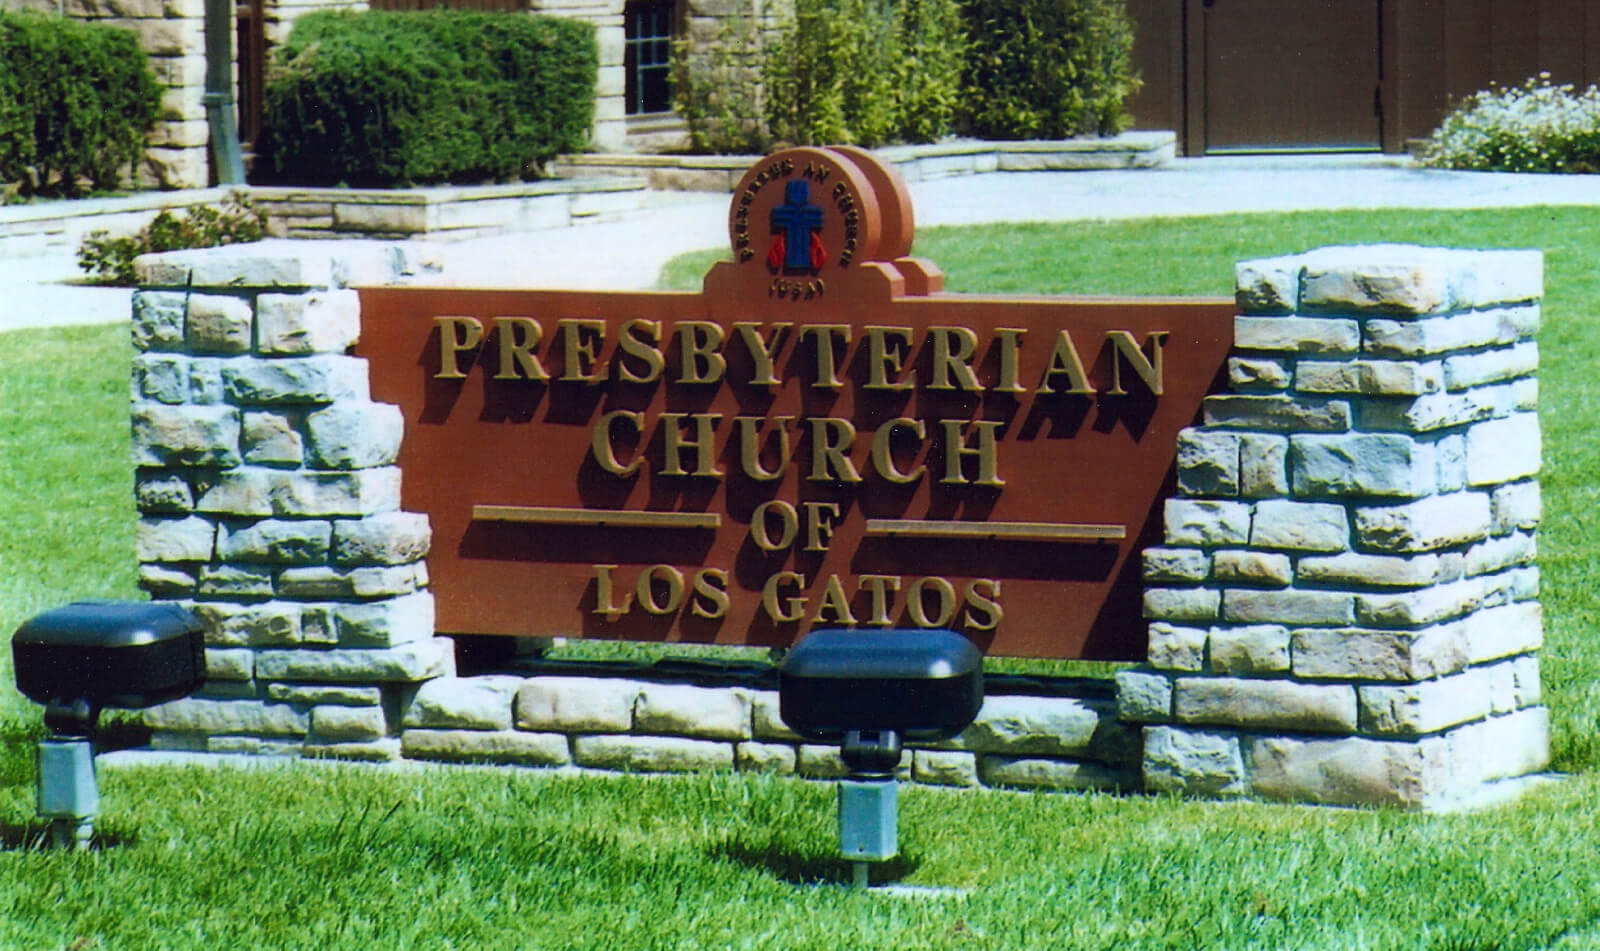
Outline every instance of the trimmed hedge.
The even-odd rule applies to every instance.
[[[147,137],[159,114],[161,91],[135,35],[129,31],[29,12],[11,13],[0,11],[0,182],[22,182],[28,192],[76,195],[85,180],[96,189],[114,189],[122,183],[124,172],[143,155]]]
[[[1131,61],[1133,31],[1124,0],[964,0],[970,45],[964,79],[965,114],[959,124],[964,133],[990,139],[1062,138],[1083,135],[1107,135],[1123,130],[1132,122],[1121,105],[1140,86]]]
[[[598,54],[592,25],[557,18],[437,10],[425,12],[319,12],[298,20],[288,42],[279,50],[266,84],[262,166],[279,182],[364,187],[535,178],[549,158],[584,147],[592,121]]]

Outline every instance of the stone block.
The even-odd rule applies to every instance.
[[[1231,357],[1228,362],[1228,374],[1230,386],[1233,390],[1241,392],[1274,391],[1287,389],[1293,381],[1293,360],[1286,357]]]
[[[264,241],[221,248],[190,250],[143,256],[135,262],[135,279],[142,285],[167,286],[191,286],[207,288],[324,289],[343,284],[348,266],[325,248],[300,245],[290,241]]]
[[[433,636],[435,612],[433,594],[423,591],[372,602],[339,604],[334,607],[339,644],[352,647],[385,647],[426,641]]]
[[[850,769],[844,764],[838,747],[808,744],[798,746],[796,772],[801,776],[812,779],[837,779],[850,775]],[[895,771],[897,777],[903,779],[910,776],[913,757],[913,750],[905,749]]]
[[[1269,590],[1229,589],[1223,595],[1221,617],[1226,621],[1245,624],[1320,625],[1348,625],[1354,620],[1354,597],[1351,593],[1298,588]]]
[[[304,457],[303,439],[290,420],[283,415],[263,412],[244,412],[243,418],[241,448],[244,462],[257,465],[297,467],[302,464]]]
[[[1537,651],[1542,645],[1542,607],[1538,601],[1523,601],[1478,611],[1465,621],[1464,632],[1469,660],[1474,664]]]
[[[476,730],[511,730],[513,725],[513,705],[516,693],[524,681],[518,676],[440,677],[423,683],[402,715],[405,727],[453,728]]]
[[[1250,546],[1257,548],[1313,552],[1336,552],[1348,550],[1350,543],[1350,530],[1345,508],[1339,504],[1299,502],[1287,500],[1269,499],[1255,503],[1248,541]]]
[[[1514,402],[1514,393],[1510,386],[1480,388],[1458,392],[1435,393],[1413,398],[1401,398],[1369,401],[1361,405],[1357,420],[1360,428],[1375,431],[1411,433],[1430,433],[1463,426],[1509,412]]]
[[[200,294],[194,294],[188,297],[186,339],[187,349],[194,353],[237,354],[248,352],[251,346],[253,329],[253,312],[249,302],[236,297]]]
[[[912,759],[912,777],[916,782],[934,785],[960,787],[973,787],[979,785],[978,760],[975,754],[957,751],[915,750]]]
[[[1357,353],[1361,347],[1362,330],[1358,320],[1312,317],[1263,317],[1241,316],[1235,319],[1234,347],[1238,350],[1249,350],[1328,355]]]
[[[1502,342],[1503,330],[1499,319],[1493,313],[1468,313],[1441,317],[1407,320],[1367,319],[1362,326],[1363,340],[1362,349],[1368,356],[1382,358],[1412,358],[1436,356],[1455,351],[1493,346]]]
[[[735,746],[735,765],[742,772],[763,772],[781,775],[792,775],[796,770],[797,753],[792,745],[775,743],[741,742]]]
[[[286,646],[301,643],[301,605],[270,601],[257,604],[196,603],[192,608],[206,626],[208,643],[216,645],[261,647],[266,646]]]
[[[1220,395],[1206,397],[1203,404],[1203,416],[1207,426],[1229,429],[1243,429],[1290,433],[1313,432],[1345,432],[1351,425],[1350,403],[1339,400],[1300,399],[1284,395]]]
[[[1290,636],[1289,629],[1280,625],[1249,625],[1240,627],[1218,627],[1210,632],[1208,640],[1208,654],[1210,669],[1217,674],[1252,675],[1286,672],[1291,669]]]
[[[1539,360],[1537,344],[1530,340],[1505,348],[1498,348],[1475,353],[1455,355],[1443,360],[1444,382],[1449,389],[1457,390],[1500,382],[1534,374],[1538,371]]]
[[[1544,707],[1530,707],[1505,716],[1497,716],[1466,727],[1459,731],[1461,749],[1457,756],[1477,754],[1477,772],[1485,782],[1517,777],[1540,772],[1548,767],[1550,758],[1550,731],[1549,710]]]
[[[157,599],[191,598],[195,595],[198,584],[197,574],[192,571],[164,564],[141,564],[138,570],[137,584],[142,589]]]
[[[1453,726],[1483,719],[1490,714],[1492,703],[1491,681],[1483,668],[1474,668],[1458,674],[1415,684],[1391,685],[1363,685],[1358,688],[1361,732],[1380,735],[1413,736],[1436,733]]]
[[[1382,360],[1356,360],[1340,361],[1300,360],[1294,366],[1294,386],[1300,392],[1336,395],[1397,396],[1417,396],[1438,391],[1444,386],[1444,364],[1439,361],[1425,362]]]
[[[1538,656],[1528,655],[1516,658],[1508,663],[1512,670],[1514,685],[1513,707],[1517,709],[1542,704],[1542,682]]]
[[[142,471],[136,474],[135,487],[136,504],[140,512],[147,514],[180,514],[192,511],[194,504],[193,495],[188,480],[176,474],[158,471]]]
[[[1296,255],[1236,263],[1235,267],[1236,289],[1236,303],[1244,314],[1291,314],[1298,308],[1301,264]]]
[[[1197,588],[1168,588],[1146,587],[1143,594],[1143,610],[1145,618],[1162,621],[1213,621],[1218,615],[1221,593],[1215,589]]]
[[[157,730],[215,735],[224,734],[238,734],[260,736],[304,736],[309,728],[309,715],[288,705],[254,700],[212,700],[196,698],[184,698],[148,708],[141,716],[145,725]]]
[[[1465,784],[1451,779],[1449,742],[1441,737],[1412,741],[1377,740],[1359,737],[1336,739],[1307,739],[1287,737],[1247,737],[1244,753],[1250,768],[1250,792],[1263,798],[1326,804],[1420,808],[1459,793]]]
[[[398,565],[417,561],[427,556],[431,543],[431,530],[428,518],[424,513],[384,512],[358,520],[339,520],[335,522],[332,549],[332,560],[338,565]]]
[[[1325,733],[1354,733],[1357,727],[1357,695],[1354,687],[1330,684],[1310,684],[1287,680],[1249,679],[1225,677],[1196,678],[1180,676],[1175,683],[1174,704],[1175,718],[1179,723],[1263,730],[1273,729]]]
[[[1294,494],[1302,498],[1329,498],[1382,496],[1412,498],[1432,493],[1436,487],[1436,460],[1432,445],[1401,434],[1381,433],[1353,433],[1344,435],[1295,435],[1290,438],[1289,470]]]
[[[1452,298],[1450,277],[1452,269],[1441,257],[1441,250],[1394,245],[1320,248],[1302,256],[1303,270],[1299,311],[1307,313],[1382,314],[1431,314],[1449,308]]]
[[[397,456],[403,434],[403,420],[400,408],[392,404],[342,401],[306,416],[308,460],[314,467],[329,469],[361,469],[392,464]]]
[[[1323,679],[1328,678],[1392,681],[1416,681],[1451,673],[1465,668],[1471,661],[1465,630],[1460,621],[1416,630],[1382,630],[1362,628],[1306,628],[1293,630],[1291,634],[1292,670],[1296,677]]]
[[[1464,579],[1459,581],[1399,592],[1359,593],[1355,595],[1355,613],[1358,624],[1374,627],[1421,627],[1467,614],[1481,606],[1485,596],[1484,585],[1475,579]]]
[[[1199,583],[1209,579],[1211,568],[1211,556],[1204,551],[1196,549],[1150,547],[1142,552],[1143,576],[1147,582],[1186,583]]]
[[[189,359],[189,402],[201,405],[216,405],[224,402],[222,379],[222,367],[225,361],[223,357],[196,357]]]
[[[983,756],[979,774],[985,786],[1068,791],[1085,791],[1090,790],[1128,792],[1139,789],[1142,784],[1137,770],[1113,768],[1100,763],[1086,763],[1055,759],[997,756]]]
[[[1280,587],[1288,585],[1294,576],[1290,558],[1285,554],[1247,550],[1220,550],[1213,555],[1213,576],[1218,584],[1238,584]]]
[[[445,729],[406,729],[401,738],[402,755],[409,759],[455,762],[478,762],[552,767],[569,765],[572,761],[568,738],[559,734],[514,732],[491,732]]]
[[[360,567],[350,570],[349,579],[353,594],[359,598],[396,597],[414,592],[426,586],[428,577],[425,564],[418,562],[406,565]]]
[[[748,691],[740,688],[709,688],[684,685],[645,684],[635,702],[634,713],[635,729],[641,732],[730,740],[752,739],[751,699]]]
[[[1296,577],[1303,582],[1335,586],[1368,586],[1392,588],[1421,587],[1447,580],[1447,561],[1435,552],[1409,557],[1346,552],[1330,556],[1303,556],[1298,560]]]
[[[731,768],[734,764],[734,745],[726,742],[663,736],[583,735],[572,739],[574,762],[583,767],[624,771],[651,772],[684,772]]]
[[[1124,721],[1134,723],[1159,723],[1170,722],[1172,715],[1172,680],[1166,675],[1145,670],[1122,670],[1115,674],[1117,714]]]
[[[1542,444],[1537,413],[1518,413],[1505,418],[1491,420],[1472,426],[1467,432],[1467,482],[1473,486],[1483,486],[1516,481],[1534,476],[1540,471]]]
[[[1498,536],[1515,531],[1532,531],[1538,527],[1542,518],[1542,501],[1540,485],[1538,481],[1527,481],[1500,486],[1493,491],[1491,498],[1491,531]]]
[[[1164,726],[1151,726],[1144,729],[1143,779],[1146,792],[1218,797],[1237,797],[1245,792],[1245,773],[1239,737],[1231,734]]]
[[[133,462],[137,466],[229,467],[239,465],[240,418],[237,410],[227,406],[174,406],[157,403],[138,403],[132,410]]]
[[[383,649],[265,650],[258,653],[256,672],[258,679],[320,683],[403,683],[417,682],[454,674],[454,643],[447,638],[435,638]]]
[[[1240,453],[1240,495],[1249,498],[1274,498],[1288,495],[1290,490],[1287,472],[1289,440],[1286,436],[1247,433],[1241,434]]]
[[[288,568],[277,573],[275,591],[282,598],[309,600],[320,599],[341,599],[354,597],[353,587],[346,574],[324,565]]]
[[[332,743],[337,742],[360,742],[379,739],[387,735],[387,724],[381,707],[366,706],[356,707],[333,705],[312,708],[310,716],[310,739],[314,742]]]
[[[1358,507],[1354,511],[1354,527],[1357,544],[1370,550],[1394,553],[1421,553],[1472,543],[1488,536],[1490,525],[1490,498],[1488,494],[1477,492],[1459,492],[1446,495],[1433,496],[1393,506]]]
[[[1149,624],[1147,656],[1149,662],[1155,669],[1197,672],[1204,668],[1207,631],[1203,628],[1177,626],[1160,622]]]
[[[185,341],[185,320],[188,294],[181,292],[140,290],[133,293],[132,300],[132,342],[138,351],[177,351],[183,349]]]
[[[403,759],[402,744],[399,737],[385,737],[377,740],[359,741],[348,741],[332,743],[307,742],[301,746],[300,753],[304,758],[371,763],[390,763]]]
[[[303,565],[320,563],[326,560],[330,548],[332,523],[320,520],[290,520],[269,519],[251,523],[223,523],[217,545],[218,558],[231,562]]]
[[[1167,499],[1164,512],[1167,545],[1213,547],[1244,544],[1249,538],[1251,527],[1251,507],[1248,503],[1183,499]]]
[[[976,719],[960,736],[963,749],[977,752],[1026,753],[1053,755],[1080,755],[1088,751],[1102,720],[1114,716],[1113,704],[1068,698],[1015,696],[990,696],[985,698]]]
[[[136,527],[135,540],[136,557],[142,562],[207,562],[211,560],[218,528],[211,521],[195,516],[179,518],[141,518]]]
[[[223,371],[223,384],[228,401],[243,405],[326,404],[345,399],[366,402],[369,397],[367,364],[364,358],[333,354],[318,354],[304,357],[260,358],[242,358],[230,361]]]
[[[209,648],[205,650],[206,664],[205,674],[208,681],[214,680],[243,682],[252,680],[254,667],[254,652],[248,649],[232,648]]]
[[[645,685],[636,681],[573,677],[537,677],[524,682],[517,694],[515,708],[516,726],[523,730],[583,733],[611,733],[626,732],[632,729],[634,705]]]
[[[273,683],[267,685],[267,699],[291,704],[355,706],[376,707],[382,703],[382,688],[374,686],[311,686],[296,684]]]
[[[1465,570],[1468,577],[1503,571],[1507,569],[1533,563],[1537,557],[1537,545],[1533,534],[1515,533],[1505,536],[1492,538],[1468,549],[1465,561]]]
[[[1537,301],[1542,297],[1544,284],[1543,252],[1535,250],[1470,251],[1471,257],[1458,267],[1453,277],[1453,299],[1458,307],[1484,307],[1488,305]],[[1464,252],[1450,252],[1458,256]]]
[[[206,599],[245,601],[259,601],[272,598],[275,591],[271,570],[260,567],[235,565],[203,566],[200,571],[196,597]]]
[[[189,398],[189,359],[181,354],[163,353],[139,353],[134,356],[132,383],[132,397],[135,402],[147,400],[173,405],[185,403]]]
[[[753,736],[759,740],[781,740],[795,742],[802,738],[783,723],[780,714],[780,698],[776,691],[757,691],[750,691],[752,710],[752,726]]]
[[[1179,488],[1184,494],[1207,496],[1232,496],[1238,494],[1240,481],[1239,462],[1240,438],[1235,434],[1211,432],[1193,428],[1187,428],[1179,433],[1177,463]]]
[[[341,472],[310,472],[277,470],[259,467],[243,467],[221,473],[201,495],[196,505],[197,510],[206,513],[246,516],[269,516],[278,515],[307,517],[362,516],[397,510],[399,505],[400,474],[398,468],[389,467]]]
[[[257,300],[257,351],[264,354],[281,355],[316,353],[343,353],[358,340],[360,329],[359,295],[353,290],[331,290],[292,295],[263,293]]]

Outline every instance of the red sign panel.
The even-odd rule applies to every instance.
[[[364,289],[361,354],[370,358],[373,398],[402,406],[408,426],[401,456],[404,508],[429,513],[435,537],[429,564],[441,632],[787,645],[815,626],[932,626],[957,628],[991,654],[1069,657],[1142,657],[1138,550],[1158,535],[1179,429],[1191,421],[1231,348],[1231,302],[976,297],[941,293],[935,267],[910,257],[911,208],[893,171],[855,150],[793,149],[758,163],[735,193],[730,223],[735,260],[712,268],[702,294]]]

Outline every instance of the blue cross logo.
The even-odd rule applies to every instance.
[[[823,222],[823,208],[809,204],[809,184],[803,179],[787,183],[784,203],[771,209],[771,230],[780,234],[774,257],[781,253],[783,273],[815,273],[822,265],[824,255],[819,235]],[[776,270],[776,261],[769,260]]]

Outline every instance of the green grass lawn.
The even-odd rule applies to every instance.
[[[1577,776],[1482,815],[1441,816],[1129,797],[902,789],[902,877],[912,884],[962,887],[963,896],[912,899],[860,895],[830,884],[845,873],[834,859],[831,787],[756,776],[583,777],[514,770],[386,770],[306,764],[283,770],[119,770],[102,775],[104,849],[79,855],[37,851],[29,745],[39,715],[12,692],[7,651],[0,667],[0,948],[1011,948],[1600,949],[1600,648],[1590,636],[1600,603],[1596,443],[1588,438],[1600,352],[1600,208],[1482,212],[1327,213],[926,231],[916,250],[946,267],[953,290],[1228,295],[1234,260],[1345,242],[1390,240],[1469,247],[1540,247],[1547,251],[1547,319],[1543,332],[1545,685],[1554,717],[1557,765]],[[81,595],[135,597],[127,434],[127,329],[111,327],[0,334],[0,634],[38,611]],[[692,287],[714,253],[674,264],[666,280]]]

